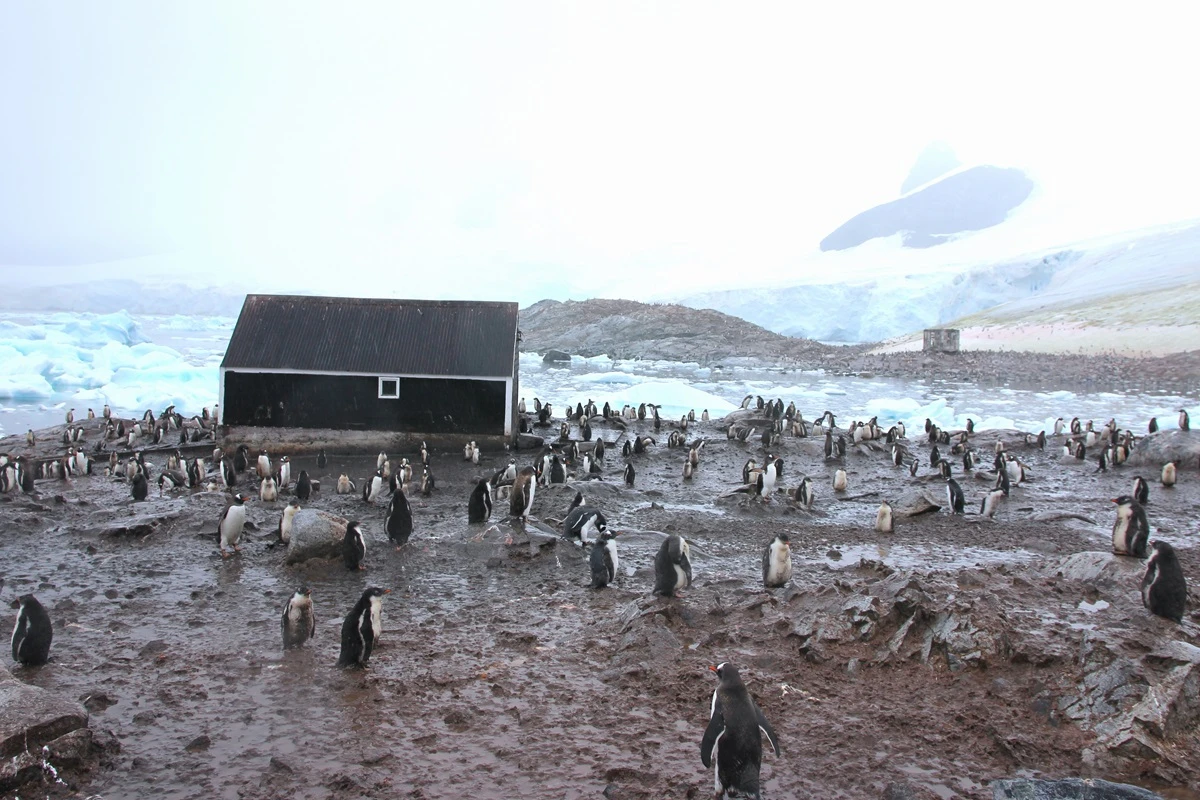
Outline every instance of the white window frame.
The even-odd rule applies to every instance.
[[[378,376],[378,399],[399,399],[399,392],[400,378],[397,376]],[[395,394],[384,394],[384,386],[385,382],[392,382],[395,386]]]

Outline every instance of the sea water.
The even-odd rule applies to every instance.
[[[1120,425],[1142,433],[1150,416],[1158,416],[1160,428],[1175,428],[1178,408],[1200,408],[1200,397],[1163,393],[1122,394],[1079,391],[1038,391],[956,382],[854,377],[777,368],[747,359],[732,359],[716,364],[574,356],[570,362],[547,363],[536,353],[520,354],[520,393],[531,407],[534,396],[553,404],[556,417],[567,407],[590,400],[615,407],[655,403],[666,421],[707,409],[714,420],[738,407],[746,395],[793,402],[808,420],[830,410],[847,426],[851,420],[875,417],[885,426],[903,421],[910,429],[922,429],[927,417],[946,429],[964,428],[969,417],[977,429],[1012,428],[1029,431],[1052,430],[1056,417],[1091,419],[1100,424],[1114,416]],[[106,402],[120,415],[135,416],[173,404],[187,417],[218,401],[219,366],[235,322],[228,317],[136,316],[123,311],[111,314],[0,314],[0,434],[7,435],[62,423],[70,407],[81,420],[90,407],[99,415]]]

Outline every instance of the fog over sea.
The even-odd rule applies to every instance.
[[[698,416],[706,407],[714,419],[737,407],[746,394],[792,401],[810,419],[829,408],[845,422],[877,416],[883,426],[902,421],[912,430],[929,418],[948,429],[963,428],[969,416],[979,429],[1012,428],[1031,431],[1052,430],[1056,417],[1094,419],[1098,424],[1114,416],[1120,425],[1141,434],[1152,415],[1163,429],[1177,427],[1177,408],[1200,408],[1198,397],[1164,393],[1121,394],[1085,391],[1042,391],[944,381],[924,381],[837,376],[820,371],[778,371],[747,360],[730,359],[715,367],[676,362],[573,357],[571,363],[545,364],[539,354],[523,353],[520,359],[520,396],[552,402],[557,416],[566,405],[593,399],[598,404],[659,403],[663,418],[676,419],[693,408]],[[72,313],[0,314],[0,436],[63,423],[66,410],[75,407],[77,419],[110,403],[115,413],[132,416],[173,404],[188,417],[217,402],[219,365],[235,321],[228,317],[157,316],[133,315],[123,311],[109,314]]]

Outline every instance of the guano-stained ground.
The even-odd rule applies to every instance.
[[[4,599],[34,591],[55,619],[54,661],[41,669],[12,668],[20,679],[90,703],[93,726],[115,731],[122,751],[69,778],[75,789],[47,787],[30,795],[182,798],[695,798],[712,796],[712,775],[700,764],[699,747],[714,683],[709,664],[734,661],[778,733],[784,754],[764,757],[765,796],[877,800],[890,782],[908,782],[920,797],[990,799],[989,780],[1002,777],[1091,775],[1152,785],[1168,797],[1195,799],[1200,753],[1196,738],[1178,745],[1180,763],[1127,759],[1119,772],[1093,752],[1096,735],[1072,715],[1091,665],[1104,654],[1140,658],[1174,638],[1196,645],[1200,568],[1197,472],[1189,467],[1169,492],[1152,481],[1151,528],[1177,545],[1193,590],[1184,627],[1148,615],[1139,600],[1140,564],[1129,564],[1110,583],[1060,579],[1053,570],[1069,554],[1109,549],[1113,496],[1127,492],[1137,467],[1104,473],[1011,443],[1032,468],[1029,483],[1014,489],[996,522],[937,514],[899,520],[894,535],[871,530],[878,502],[921,484],[940,498],[941,483],[892,466],[881,453],[848,453],[849,492],[837,498],[818,440],[787,439],[775,452],[785,460],[785,487],[807,473],[818,488],[813,513],[794,508],[781,493],[768,504],[741,497],[714,499],[737,484],[746,457],[762,458],[761,446],[727,441],[715,422],[688,432],[708,440],[695,479],[680,479],[685,450],[659,446],[633,460],[639,476],[632,490],[620,484],[624,459],[610,449],[603,480],[539,490],[533,515],[544,522],[562,518],[576,487],[606,512],[619,537],[622,572],[615,589],[592,591],[582,550],[566,540],[532,554],[520,535],[507,547],[500,503],[491,527],[466,525],[466,501],[475,476],[491,474],[509,455],[491,451],[476,468],[455,452],[434,453],[437,492],[430,499],[411,494],[417,524],[412,543],[397,553],[383,533],[384,505],[332,494],[333,479],[343,469],[359,479],[374,467],[374,457],[333,457],[327,470],[295,458],[326,485],[310,505],[364,521],[369,540],[366,572],[351,574],[338,562],[284,567],[282,548],[267,548],[284,502],[249,504],[253,525],[240,555],[223,562],[217,555],[214,526],[225,500],[219,492],[176,492],[133,505],[124,482],[99,476],[39,483],[36,496],[7,495],[1,505]],[[340,620],[366,585],[387,586],[383,639],[366,671],[336,670]],[[653,553],[668,532],[692,541],[696,583],[681,599],[651,597]],[[288,594],[302,583],[312,587],[319,622],[316,639],[300,651],[282,653],[278,617]],[[761,550],[781,529],[791,534],[796,572],[789,588],[764,593],[760,578]],[[986,482],[963,476],[955,465],[973,512]],[[112,533],[135,516],[160,521],[152,531]],[[929,476],[928,445],[912,440],[911,451]],[[1087,518],[1036,521],[1046,511]],[[994,436],[979,435],[977,447],[988,457]]]

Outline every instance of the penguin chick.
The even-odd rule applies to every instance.
[[[891,506],[884,500],[877,511],[874,528],[876,532],[885,533],[893,533],[893,515]]]
[[[701,759],[704,766],[714,768],[716,797],[761,798],[760,777],[762,750],[761,736],[765,734],[777,757],[781,754],[777,737],[770,724],[754,702],[735,667],[727,662],[708,668],[717,674],[719,684],[713,695],[710,708],[710,719],[700,743]]]
[[[281,621],[281,628],[284,648],[289,649],[301,646],[315,634],[316,623],[311,596],[311,590],[307,587],[298,588],[285,605]]]
[[[835,473],[833,483],[833,490],[836,492],[843,492],[847,490],[848,482],[846,472],[842,469],[838,469]]]
[[[786,533],[780,533],[773,537],[764,550],[762,561],[762,574],[764,586],[769,589],[782,587],[786,585],[791,578],[792,568],[790,549],[790,539]]]

